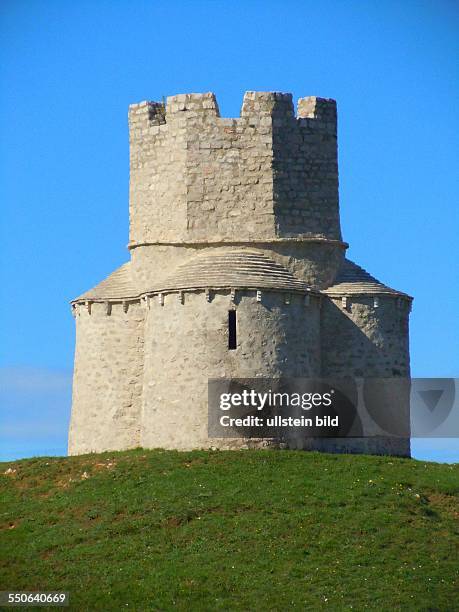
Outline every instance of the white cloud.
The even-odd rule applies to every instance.
[[[68,371],[28,367],[0,367],[0,457],[4,458],[45,454],[53,447],[66,449],[68,425],[70,416],[72,376]]]
[[[49,392],[65,390],[71,386],[72,376],[69,371],[29,367],[2,367],[0,370],[0,391],[9,393],[12,392]]]

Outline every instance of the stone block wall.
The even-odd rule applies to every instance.
[[[185,94],[168,98],[165,111],[158,103],[143,103],[131,106],[129,115],[131,158],[130,216],[131,220],[130,239],[132,244],[161,242],[226,241],[236,239],[249,241],[303,235],[341,240],[338,210],[338,184],[336,126],[336,106],[334,101],[317,98],[305,98],[299,101],[299,117],[295,118],[291,95],[272,92],[246,92],[244,99],[240,119],[221,119],[214,94]]]
[[[257,302],[255,292],[241,290],[236,293],[235,304],[231,302],[229,292],[219,291],[211,294],[210,303],[203,292],[185,292],[183,304],[176,293],[165,295],[163,306],[158,299],[152,299],[147,313],[145,335],[145,357],[141,445],[150,448],[158,447],[183,449],[224,447],[227,442],[219,443],[207,438],[207,382],[209,378],[234,378],[318,376],[320,372],[320,319],[319,298],[312,296],[308,307],[304,303],[304,295],[291,295],[289,304],[285,304],[286,294],[270,291],[262,292],[262,302]],[[228,351],[228,310],[236,308],[238,349]]]
[[[408,300],[386,295],[355,295],[332,298],[325,298],[322,305],[321,320],[322,377],[342,378],[351,377],[362,378],[362,394],[371,411],[379,416],[377,420],[359,405],[358,412],[363,432],[368,438],[310,439],[306,441],[304,449],[330,452],[348,452],[410,456],[410,442],[409,383],[391,390],[391,386],[380,388],[369,397],[365,390],[373,384],[371,379],[393,379],[410,378],[409,340],[408,325],[410,304]],[[398,423],[396,430],[391,431],[378,425],[386,423]],[[406,437],[400,437],[400,432],[407,432]]]
[[[121,303],[110,305],[111,311],[108,315],[105,303],[91,303],[90,312],[85,304],[76,305],[76,344],[74,373],[72,414],[69,435],[69,455],[110,450],[120,450],[135,447],[140,444],[140,419],[143,376],[143,350],[144,310],[139,303],[130,304],[126,313]]]
[[[337,138],[337,118],[335,101],[316,97],[309,97],[298,100],[298,118],[294,117],[292,103],[280,117],[273,116],[273,136],[274,210],[278,236],[310,235],[336,239],[341,239],[339,215],[338,185]]]
[[[348,296],[345,306],[342,298],[325,298],[322,309],[322,376],[389,377],[406,377],[410,376],[408,332],[409,302],[390,296]]]
[[[160,239],[165,241],[176,240],[186,235],[187,223],[186,174],[186,122],[178,116],[169,116],[167,124],[161,106],[157,103],[145,102],[130,106],[129,113],[130,147],[130,194],[129,199],[130,221],[130,241],[136,242],[153,241]]]

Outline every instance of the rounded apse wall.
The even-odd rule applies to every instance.
[[[341,298],[325,298],[321,309],[322,327],[322,352],[323,356],[322,371],[323,376],[409,377],[410,371],[408,321],[410,306],[406,300],[398,300],[397,296],[385,295],[356,295],[347,297],[345,301]]]
[[[110,305],[109,313],[105,303],[93,303],[89,305],[79,304],[75,307],[77,341],[76,345],[73,390],[73,404],[69,435],[69,455],[110,450],[122,450],[138,446],[140,442],[140,422],[143,362],[143,332],[145,311],[140,303],[132,303],[126,312],[121,303]]]
[[[398,299],[396,295],[381,295],[362,294],[324,299],[321,310],[322,328],[322,376],[334,378],[350,376],[364,379],[365,389],[383,379],[409,378],[410,370],[408,322],[410,307],[409,301]],[[302,449],[330,452],[348,452],[410,456],[410,435],[395,435],[384,427],[385,416],[392,413],[398,417],[392,421],[400,424],[400,432],[410,432],[409,396],[402,394],[395,398],[389,398],[378,392],[372,392],[370,419],[364,412],[361,416],[362,426],[369,437],[338,439],[307,439]]]
[[[262,291],[261,301],[257,301],[256,291],[238,290],[233,302],[229,291],[212,291],[208,296],[203,292],[173,293],[151,299],[146,314],[141,446],[149,448],[190,449],[228,446],[228,441],[221,442],[207,437],[207,399],[209,378],[302,377],[320,376],[320,299],[312,294],[307,304],[303,294],[290,294],[274,291]],[[236,349],[229,350],[229,315],[230,310],[236,310]],[[241,447],[248,441],[242,440]]]

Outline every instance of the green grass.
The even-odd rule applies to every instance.
[[[76,610],[281,610],[459,610],[459,465],[441,465],[397,458],[333,455],[290,451],[178,452],[137,450],[67,458],[40,458],[0,464],[0,589],[70,591],[71,609]]]

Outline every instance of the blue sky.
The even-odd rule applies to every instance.
[[[295,98],[313,95],[337,98],[339,117],[340,194],[343,236],[350,243],[349,256],[383,281],[416,297],[411,320],[412,375],[417,376],[458,376],[458,191],[458,76],[459,4],[445,0],[391,2],[344,1],[298,2],[141,1],[3,0],[0,6],[0,51],[2,55],[0,113],[1,280],[0,323],[1,344],[0,451],[1,458],[49,452],[64,453],[70,402],[70,387],[75,331],[67,301],[95,284],[128,258],[128,151],[127,112],[128,104],[183,92],[215,91],[223,116],[238,116],[244,90],[272,90],[292,92]],[[449,440],[441,447],[420,450],[418,455],[459,461],[458,445]]]

